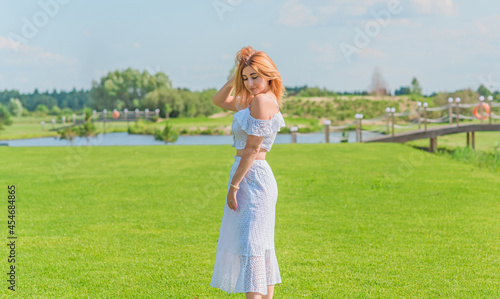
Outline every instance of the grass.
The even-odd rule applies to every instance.
[[[499,179],[497,174],[398,144],[275,144],[267,159],[278,181],[279,195],[277,206],[275,246],[283,283],[276,287],[275,298],[498,298],[500,294],[500,224]],[[0,148],[4,171],[0,173],[0,182],[6,197],[7,185],[16,185],[18,198],[16,207],[18,243],[16,250],[17,296],[24,298],[242,298],[242,294],[230,295],[209,286],[212,272],[229,171],[233,161],[234,149],[227,146],[162,146],[102,147],[50,147]],[[7,272],[7,250],[3,249],[1,268]],[[5,279],[0,294],[10,298]],[[7,205],[4,199],[3,218],[7,220]],[[3,228],[0,236],[6,241],[7,228]]]

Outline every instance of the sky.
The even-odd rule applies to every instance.
[[[237,52],[243,47],[249,46],[268,53],[280,72],[285,86],[316,86],[336,91],[369,90],[374,69],[378,68],[391,91],[410,85],[413,77],[417,78],[426,94],[470,88],[477,89],[482,83],[493,90],[500,90],[500,1],[471,0],[323,0],[233,0],[145,1],[116,0],[96,1],[56,0],[22,1],[0,0],[0,90],[15,89],[22,92],[82,89],[91,89],[93,81],[98,81],[109,72],[129,68],[166,73],[174,86],[194,90],[223,87]]]

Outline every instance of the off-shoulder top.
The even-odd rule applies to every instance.
[[[253,135],[261,137],[264,137],[261,147],[269,152],[274,142],[277,134],[281,128],[286,126],[282,115],[280,111],[273,115],[272,119],[264,120],[257,119],[251,116],[249,107],[238,111],[234,115],[232,125],[233,139],[233,143],[232,147],[236,149],[243,149],[245,148],[248,135]],[[279,105],[272,97],[268,95],[275,103],[279,109]]]

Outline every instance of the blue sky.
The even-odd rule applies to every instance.
[[[374,70],[378,66],[390,90],[409,85],[414,75],[420,81],[425,93],[471,88],[476,89],[483,82],[500,91],[500,1],[432,0],[361,0],[355,1],[277,0],[133,1],[60,0],[16,1],[0,0],[0,90],[15,89],[25,92],[51,90],[90,89],[93,80],[97,81],[109,71],[131,67],[152,72],[162,71],[168,75],[174,86],[197,90],[222,87],[234,62],[234,56],[240,48],[250,45],[269,54],[279,69],[286,86],[304,85],[324,87],[338,91],[364,90],[369,88]]]

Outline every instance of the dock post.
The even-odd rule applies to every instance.
[[[362,142],[362,124],[363,114],[360,114],[359,125],[360,132],[359,141]]]
[[[460,120],[459,114],[460,116],[459,104],[461,100],[460,97],[458,97],[455,99],[456,105],[456,122],[458,127],[459,125],[459,118]]]
[[[298,129],[298,127],[297,126],[293,126],[290,128],[292,143],[296,143],[296,136]]]
[[[391,109],[388,107],[385,109],[386,113],[386,125],[387,127],[386,131],[386,135],[389,135],[390,129],[390,113]]]
[[[473,131],[472,130],[471,135],[472,149],[475,149],[475,131]]]
[[[427,111],[428,103],[426,102],[423,103],[424,111],[424,120],[425,124],[424,122],[425,127],[424,131],[427,131]]]
[[[453,98],[451,97],[449,98],[448,99],[449,106],[448,108],[449,120],[449,124],[452,125],[452,112]]]
[[[420,112],[420,108],[422,104],[419,100],[416,104],[417,104],[417,108],[418,120],[418,128],[420,131],[421,127],[421,121],[420,116],[421,118]]]
[[[490,103],[489,105],[490,107],[488,115],[489,119],[489,123],[491,126],[492,122],[491,114],[492,110],[492,106],[493,96],[491,95],[489,96],[487,97],[489,98],[487,98]]]
[[[325,142],[328,143],[329,143],[329,131],[330,133],[329,126],[331,125],[331,121],[330,120],[326,120],[324,121],[325,131]]]
[[[297,143],[297,131],[300,129],[296,126],[294,126],[290,128],[290,133],[292,133],[292,143]]]
[[[434,138],[430,138],[430,143],[429,152],[434,153],[437,148],[437,137],[432,137]]]
[[[394,128],[395,124],[395,120],[394,116],[395,118],[394,112],[395,114],[396,109],[395,107],[391,107],[392,121],[392,136],[394,137],[395,133],[395,129]]]
[[[356,141],[358,142],[362,142],[362,123],[361,123],[363,116],[363,114],[357,113],[356,115],[355,113],[356,125]]]

